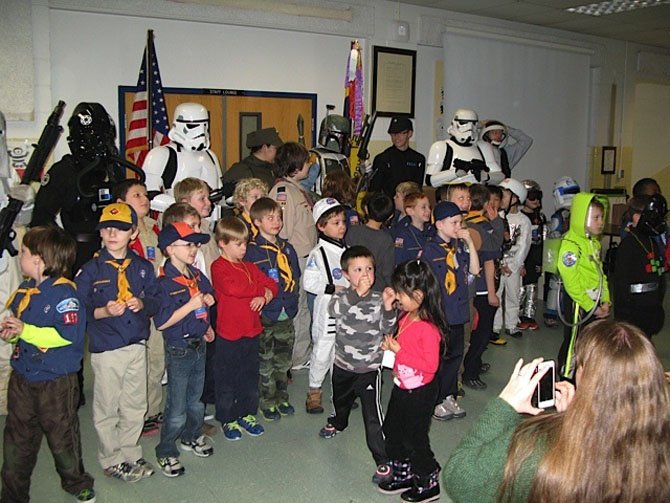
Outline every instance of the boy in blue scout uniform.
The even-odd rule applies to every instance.
[[[282,226],[282,210],[280,204],[267,196],[257,200],[250,208],[250,219],[259,232],[247,247],[245,260],[252,262],[279,285],[279,294],[263,307],[261,317],[263,331],[260,337],[260,372],[259,389],[261,413],[266,420],[274,421],[280,419],[282,415],[293,415],[294,407],[289,403],[287,371],[292,367],[292,357],[295,334],[293,321],[298,311],[299,290],[301,273],[296,252],[291,244],[278,236]]]
[[[172,477],[182,475],[185,471],[179,460],[179,451],[176,444],[177,438],[181,438],[181,449],[192,452],[199,457],[210,457],[213,453],[213,448],[207,444],[201,432],[204,421],[204,405],[200,398],[204,387],[206,342],[211,342],[215,336],[209,313],[209,307],[215,303],[213,287],[202,271],[193,266],[199,246],[210,241],[209,235],[196,232],[185,222],[175,222],[161,229],[158,239],[159,248],[170,258],[161,269],[161,273],[158,279],[160,308],[154,319],[157,328],[163,332],[167,370],[170,377],[168,382],[164,420],[159,443],[156,448],[157,460],[165,476]]]
[[[21,272],[28,277],[6,303],[13,314],[2,319],[0,337],[4,340],[16,344],[11,362],[13,372],[9,380],[8,399],[8,414],[5,424],[3,450],[2,485],[1,501],[24,502],[29,501],[30,479],[41,445],[42,434],[46,435],[64,491],[76,495],[78,501],[94,501],[93,479],[83,468],[77,408],[79,393],[78,373],[83,355],[86,314],[80,307],[80,298],[73,283],[68,279],[76,254],[76,242],[59,227],[34,227],[24,236],[20,259]]]
[[[434,418],[442,420],[465,417],[466,413],[456,402],[458,374],[462,362],[464,350],[464,326],[469,320],[469,307],[468,286],[471,276],[479,274],[480,269],[479,260],[470,233],[462,226],[463,214],[454,202],[442,201],[436,205],[433,213],[436,227],[436,236],[425,245],[421,259],[431,267],[440,285],[444,310],[449,326],[449,343],[446,357],[443,356],[438,374],[440,384],[438,398],[439,402],[435,409]]]
[[[95,378],[94,389],[93,418],[99,441],[98,460],[108,476],[129,482],[133,482],[153,474],[153,467],[142,458],[142,448],[137,442],[142,431],[147,404],[146,385],[146,340],[149,335],[150,318],[158,309],[158,288],[152,264],[134,253],[127,247],[137,232],[137,215],[131,207],[124,203],[114,203],[104,208],[98,227],[104,247],[78,271],[75,280],[80,296],[86,307],[91,363]]]
[[[424,247],[427,241],[435,234],[435,230],[433,226],[430,222],[431,218],[431,210],[430,203],[427,196],[423,192],[409,193],[404,199],[404,209],[407,216],[398,222],[398,223],[392,230],[392,234],[394,238],[395,254],[395,264],[398,265],[404,262],[420,258]]]

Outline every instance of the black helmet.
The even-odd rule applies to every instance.
[[[113,120],[102,105],[98,103],[79,103],[75,108],[71,117],[68,122],[69,134],[67,139],[71,153],[78,161],[90,162],[103,157],[118,156],[118,151],[115,144],[116,136],[116,128]]]
[[[638,228],[647,234],[655,236],[662,234],[666,229],[667,204],[665,198],[660,194],[653,194],[655,195],[649,196],[640,217],[638,224]]]
[[[341,115],[334,114],[330,114],[323,119],[320,126],[318,144],[331,151],[345,154],[348,150],[348,144],[351,127],[350,121]]]

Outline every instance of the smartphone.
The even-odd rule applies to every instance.
[[[546,409],[555,406],[555,363],[552,359],[539,364],[536,372],[540,372],[546,368],[547,371],[540,381],[536,389],[534,399],[538,408]]]

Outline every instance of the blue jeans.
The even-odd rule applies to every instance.
[[[158,458],[180,456],[175,441],[180,437],[183,442],[194,442],[201,434],[204,418],[204,405],[200,400],[204,384],[206,343],[202,340],[197,347],[189,346],[181,347],[165,343],[165,350],[166,367],[169,377],[164,415],[164,422],[161,429],[160,441],[156,448],[156,454]]]

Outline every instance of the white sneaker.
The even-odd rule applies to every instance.
[[[451,413],[454,418],[462,418],[466,416],[466,412],[457,402],[457,401],[453,395],[448,395],[445,399],[441,404],[444,409]]]
[[[454,418],[453,412],[450,412],[445,406],[443,402],[439,404],[434,408],[433,418],[442,421],[446,421]]]

